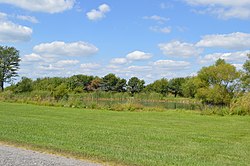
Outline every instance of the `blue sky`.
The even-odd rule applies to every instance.
[[[231,1],[219,0],[121,0],[94,0],[90,1],[84,0],[0,0],[0,45],[15,46],[19,51],[22,60],[19,75],[32,78],[52,76],[58,76],[65,77],[77,74],[97,75],[101,77],[109,73],[114,73],[119,76],[127,79],[133,76],[143,79],[148,83],[161,78],[169,78],[194,75],[204,66],[213,64],[216,59],[223,58],[240,69],[246,58],[246,54],[250,52],[250,1],[246,0]]]

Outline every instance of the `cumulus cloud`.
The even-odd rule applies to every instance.
[[[55,41],[51,43],[43,43],[36,46],[32,49],[37,53],[51,55],[70,56],[88,56],[97,53],[98,49],[98,48],[91,44],[84,42],[80,41],[71,43],[67,43],[60,41]]]
[[[20,42],[29,41],[31,38],[32,33],[32,29],[28,27],[16,24],[13,23],[9,21],[3,22],[0,21],[0,42]]]
[[[195,6],[201,6],[206,8],[199,13],[208,13],[217,15],[219,18],[226,19],[234,18],[243,19],[249,19],[250,17],[250,1],[246,0],[239,0],[235,1],[231,0],[201,0],[184,0],[189,4]]]
[[[110,60],[112,61],[109,63],[114,64],[120,65],[125,64],[128,62],[126,58],[115,58]]]
[[[73,5],[74,7],[75,0],[33,0],[35,1],[27,0],[0,0],[0,3],[4,3],[16,6],[26,10],[38,12],[53,13],[57,13],[62,12],[66,10],[72,9]]]
[[[197,48],[194,44],[188,43],[177,41],[172,41],[174,42],[164,43],[159,44],[160,49],[162,50],[163,54],[171,56],[173,56],[188,57],[197,56],[201,54],[203,50],[199,48]]]
[[[154,15],[150,16],[144,16],[143,19],[157,21],[159,23],[163,23],[169,20],[169,18],[163,17],[157,15]]]
[[[40,65],[38,68],[38,69],[48,71],[59,71],[63,69],[61,67],[57,67],[51,64],[47,65]]]
[[[250,50],[246,50],[246,51],[233,52],[223,53],[216,53],[205,55],[202,59],[201,57],[200,62],[204,64],[205,63],[212,63],[219,59],[220,58],[225,60],[230,63],[242,63],[240,64],[244,63],[244,62],[247,58],[247,54],[249,54],[250,52]]]
[[[55,65],[55,66],[60,67],[66,67],[78,64],[80,62],[77,60],[62,60],[58,61]]]
[[[91,70],[95,69],[99,69],[100,68],[100,64],[94,63],[84,63],[86,64],[82,64],[79,66],[83,69],[91,69]]]
[[[143,72],[152,70],[152,67],[150,66],[129,66],[128,69],[128,71],[137,72]]]
[[[22,21],[27,21],[33,23],[39,23],[39,22],[36,18],[32,16],[18,15],[17,14],[17,19],[24,20]]]
[[[6,19],[8,15],[6,13],[0,12],[0,20],[5,20]]]
[[[32,54],[24,55],[24,57],[20,59],[22,59],[22,62],[35,62],[43,60],[43,59],[40,55],[33,53]]]
[[[149,28],[151,31],[162,33],[163,33],[167,34],[171,32],[171,27],[165,27],[161,28],[163,27],[154,26]]]
[[[183,70],[187,69],[192,65],[188,62],[184,61],[180,61],[166,60],[159,60],[155,62],[154,61],[154,66],[160,68],[162,68],[173,71],[179,70]]]
[[[130,52],[132,53],[127,54],[126,58],[129,60],[134,61],[146,60],[151,58],[153,56],[151,54],[140,51],[133,51],[135,52]]]
[[[106,13],[108,13],[110,11],[110,7],[106,4],[103,4],[99,6],[97,10],[96,9],[92,9],[89,13],[88,11],[86,15],[88,19],[94,21],[99,20],[104,18]]]
[[[167,2],[163,3],[161,3],[160,6],[161,9],[166,9],[173,8],[175,6],[171,3]]]
[[[234,32],[236,33],[226,34],[221,34],[207,35],[202,37],[202,40],[199,41],[196,45],[196,46],[201,47],[214,47],[228,49],[246,49],[250,48],[250,34],[238,32]]]

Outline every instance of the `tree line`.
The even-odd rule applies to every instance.
[[[18,93],[37,91],[49,91],[56,96],[60,96],[60,94],[75,93],[80,93],[97,91],[101,91],[122,93],[126,92],[131,94],[132,97],[136,93],[142,93],[140,92],[148,93],[153,92],[161,94],[165,96],[171,95],[177,97],[177,96],[191,98],[197,98],[206,104],[219,105],[229,105],[232,99],[243,95],[250,91],[250,54],[248,54],[242,70],[237,70],[236,67],[222,59],[218,59],[212,66],[204,67],[198,72],[197,76],[189,77],[182,77],[170,79],[163,78],[155,81],[151,84],[145,85],[145,81],[136,77],[133,77],[128,80],[119,77],[112,73],[108,74],[103,77],[83,75],[81,74],[65,78],[59,77],[54,77],[38,78],[34,80],[23,76],[19,82],[8,87],[5,89]],[[20,57],[19,59],[19,51],[12,47],[0,47],[0,75],[1,89],[3,90],[4,86],[3,85],[4,82],[10,82],[13,77],[17,76],[17,71],[19,68]]]

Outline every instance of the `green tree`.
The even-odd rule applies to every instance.
[[[248,91],[249,93],[250,89],[250,54],[246,55],[248,56],[248,58],[243,65],[243,70],[244,70],[241,78],[243,91]]]
[[[202,83],[202,87],[200,87],[197,91],[197,98],[201,99],[204,103],[223,105],[225,105],[229,104],[231,99],[233,98],[237,83],[238,79],[240,78],[240,74],[233,65],[226,63],[225,60],[220,59],[216,61],[214,65],[207,67],[203,67],[198,73],[198,77]]]
[[[102,78],[102,81],[100,87],[101,85],[101,90],[108,91],[116,91],[116,86],[119,80],[118,76],[117,78],[115,74],[111,73],[109,74],[108,74]]]
[[[69,88],[71,91],[76,89],[76,91],[80,90],[81,88],[82,92],[84,90],[88,90],[88,86],[92,83],[91,82],[94,78],[93,76],[89,76],[80,74],[79,75],[75,75],[70,77],[70,78],[67,79],[67,84]]]
[[[144,90],[146,91],[144,92],[153,92],[151,91],[162,94],[163,96],[167,96],[166,95],[168,92],[168,80],[164,78],[162,78],[162,79],[154,81],[154,82],[146,86]]]
[[[185,78],[180,77],[178,78],[174,78],[169,81],[168,87],[171,93],[174,94],[175,98],[176,97],[178,96],[176,95],[183,96],[182,85],[184,82],[185,84]]]
[[[126,81],[127,83],[126,79],[124,79],[118,78],[118,80],[115,86],[115,91],[120,92],[125,92],[126,90]]]
[[[50,77],[46,77],[44,78],[39,78],[33,82],[33,90],[37,90],[48,91],[53,92],[55,89],[57,87],[63,83],[67,82],[65,78],[56,77],[48,78]]]
[[[101,85],[102,79],[98,77],[95,77],[88,86],[88,88],[87,86],[88,91],[92,91],[97,90],[99,89]]]
[[[33,83],[32,79],[26,77],[22,77],[21,81],[18,82],[15,87],[15,92],[21,93],[22,92],[31,92],[32,90]]]
[[[57,101],[64,98],[64,99],[68,99],[68,95],[69,97],[68,93],[68,89],[66,84],[64,83],[62,83],[62,84],[56,87],[52,93],[53,97],[54,95],[55,100],[57,100]]]
[[[136,77],[133,77],[129,79],[127,87],[128,91],[133,95],[135,94],[133,93],[138,93],[142,91],[144,87],[145,82],[144,80],[140,80],[140,79]]]
[[[186,80],[182,85],[181,90],[182,88],[182,92],[184,96],[184,97],[193,98],[194,98],[196,94],[199,87],[202,87],[202,83],[200,79],[197,77],[188,77],[184,79],[186,79]]]
[[[19,51],[15,49],[17,48],[11,47],[4,46],[6,47],[0,46],[0,88],[2,92],[4,89],[4,83],[10,83],[13,79],[14,77],[18,76],[17,71],[19,68],[19,64],[20,60],[19,55]]]

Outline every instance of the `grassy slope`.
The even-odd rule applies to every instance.
[[[241,117],[237,116],[228,116],[224,117],[214,116],[202,116],[196,113],[176,111],[162,112],[116,112],[92,110],[85,110],[38,106],[22,104],[0,103],[0,141],[12,142],[29,145],[42,148],[47,148],[65,153],[80,155],[86,158],[110,161],[131,165],[188,165],[246,165],[250,163],[250,116]]]

